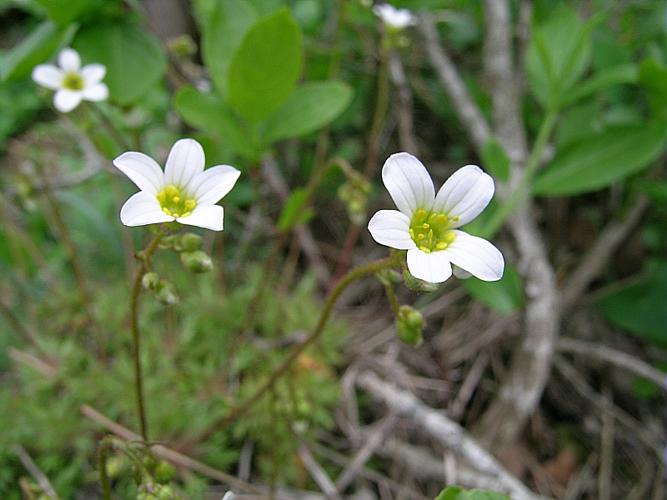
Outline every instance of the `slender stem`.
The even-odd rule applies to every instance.
[[[158,245],[163,235],[162,231],[155,235],[148,245],[141,254],[140,259],[141,263],[135,275],[132,286],[130,307],[131,317],[131,327],[133,343],[133,355],[135,382],[136,400],[139,418],[141,435],[144,442],[148,442],[148,431],[144,399],[142,369],[141,364],[141,350],[139,324],[139,300],[142,288],[142,278],[150,266],[150,260]]]
[[[282,363],[273,371],[265,382],[257,389],[255,393],[220,420],[211,429],[225,427],[246,413],[253,405],[259,401],[290,368],[293,363],[305,349],[317,341],[324,330],[335,304],[342,293],[350,284],[358,279],[374,274],[382,270],[393,267],[395,263],[394,257],[387,257],[359,267],[347,273],[328,294],[322,311],[315,327],[304,341],[294,347]],[[208,437],[212,431],[208,431],[203,437]]]
[[[109,449],[113,447],[113,442],[109,436],[107,436],[100,442],[98,450],[98,463],[101,487],[102,489],[102,496],[103,500],[112,500],[110,483],[107,471],[107,461]]]
[[[389,302],[395,315],[398,317],[400,306],[399,302],[394,289],[392,285],[388,283],[384,283],[385,292],[387,296]]]
[[[529,189],[541,160],[546,145],[554,128],[558,114],[555,109],[550,109],[543,120],[521,179],[509,197],[492,216],[482,230],[481,235],[485,237],[491,237],[498,231],[508,217],[520,203],[526,199],[529,193]]]

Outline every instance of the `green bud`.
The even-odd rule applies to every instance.
[[[180,58],[185,58],[193,56],[196,53],[197,47],[195,43],[192,38],[188,35],[181,35],[170,39],[167,43],[168,49],[175,55]]]
[[[157,482],[161,484],[165,484],[170,482],[174,478],[176,470],[174,466],[170,463],[162,460],[157,463],[154,469],[154,477]]]
[[[163,236],[160,240],[158,246],[161,249],[172,249],[174,246],[177,237],[174,235],[166,235],[168,236]]]
[[[416,347],[420,345],[423,340],[422,331],[424,323],[423,315],[417,310],[410,306],[404,305],[399,308],[399,312],[396,321],[397,334],[402,341],[412,346]]]
[[[194,273],[202,273],[210,271],[213,267],[212,259],[204,252],[200,250],[192,252],[182,252],[180,255],[182,264],[190,271]]]
[[[169,306],[177,304],[179,302],[179,298],[176,292],[174,285],[167,281],[161,280],[157,287],[156,291],[156,295],[159,301],[163,304]]]
[[[176,251],[182,251],[193,252],[201,249],[202,245],[202,237],[194,233],[187,233],[180,236],[176,245]]]
[[[160,282],[160,278],[158,274],[154,272],[146,272],[142,277],[142,285],[144,289],[152,291],[156,290]]]
[[[404,282],[408,289],[415,292],[426,293],[432,292],[438,289],[438,284],[431,283],[420,280],[411,275],[408,270],[403,270],[403,278]]]

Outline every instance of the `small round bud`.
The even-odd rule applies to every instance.
[[[404,270],[403,275],[403,279],[406,287],[412,291],[417,292],[425,293],[432,292],[438,289],[438,284],[431,283],[420,280],[411,275],[408,270]]]
[[[142,285],[144,289],[152,291],[156,290],[160,282],[160,279],[158,274],[154,272],[146,272],[142,277]]]
[[[176,470],[174,466],[170,463],[162,460],[157,463],[154,469],[154,477],[157,482],[161,484],[165,484],[170,482],[174,478]]]
[[[213,267],[213,263],[210,257],[204,252],[200,250],[192,252],[182,252],[180,255],[182,264],[190,271],[194,273],[202,273],[210,271]]]
[[[410,306],[404,305],[399,308],[398,316],[396,319],[396,327],[399,338],[404,342],[412,346],[419,346],[423,340],[422,331],[424,323],[423,316],[419,311]]]
[[[159,301],[163,304],[169,306],[177,304],[179,302],[179,298],[176,292],[174,285],[166,281],[162,280],[158,285],[156,290],[156,294]]]
[[[168,236],[163,236],[160,240],[158,246],[161,249],[171,249],[173,248],[175,243],[176,237],[175,235],[166,235]]]
[[[182,251],[193,252],[201,249],[202,245],[202,237],[194,233],[187,233],[182,235],[181,235],[176,244],[174,248],[178,251]]]

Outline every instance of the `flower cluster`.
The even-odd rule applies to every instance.
[[[58,66],[47,64],[42,64],[35,67],[32,73],[32,79],[41,86],[56,91],[54,95],[54,105],[58,111],[65,113],[69,112],[76,108],[82,100],[95,101],[102,101],[108,98],[108,88],[102,81],[106,73],[106,67],[100,64],[91,64],[81,67],[81,60],[79,54],[71,48],[65,48],[58,54]]]

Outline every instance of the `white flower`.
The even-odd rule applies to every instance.
[[[369,222],[368,229],[376,242],[394,248],[407,251],[407,263],[410,273],[417,278],[432,283],[442,283],[452,275],[452,264],[457,277],[464,277],[469,273],[484,281],[497,281],[503,276],[504,260],[499,250],[486,240],[456,229],[477,217],[489,203],[494,193],[494,180],[475,165],[467,165],[456,171],[435,194],[434,185],[426,169],[418,159],[407,153],[398,153],[389,157],[383,167],[382,174],[383,182],[399,210],[379,210]]]
[[[398,9],[389,4],[378,4],[373,7],[373,11],[382,21],[387,26],[397,30],[401,30],[416,23],[416,18],[408,9]]]
[[[106,67],[100,64],[89,64],[82,68],[79,54],[71,48],[65,48],[58,54],[58,61],[59,67],[47,64],[38,65],[33,69],[32,78],[35,82],[42,86],[56,91],[54,98],[54,107],[65,114],[77,107],[83,99],[91,101],[101,101],[108,98],[108,88],[102,81],[106,73]]]
[[[223,207],[216,205],[234,186],[241,173],[236,168],[225,165],[217,166],[204,170],[205,162],[204,152],[201,145],[193,139],[181,139],[173,145],[167,159],[164,173],[157,163],[147,155],[137,152],[126,152],[113,160],[114,165],[132,180],[141,191],[130,197],[122,207],[120,213],[121,222],[128,226],[136,226],[175,221],[180,223],[219,231],[223,229]]]

